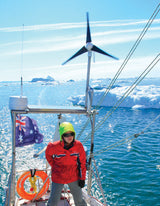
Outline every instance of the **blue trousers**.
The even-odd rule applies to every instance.
[[[68,185],[73,196],[74,201],[76,206],[87,206],[87,205],[83,198],[82,197],[82,190],[78,185],[78,181],[74,181],[76,182],[69,183]],[[49,201],[48,199],[48,203],[47,206],[57,206],[58,202],[59,201],[61,196],[61,192],[63,188],[64,185],[62,184],[60,184],[52,182],[52,186]]]

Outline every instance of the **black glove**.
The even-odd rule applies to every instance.
[[[79,180],[78,184],[79,186],[79,187],[83,188],[85,185],[85,180]]]

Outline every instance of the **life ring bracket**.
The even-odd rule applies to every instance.
[[[35,175],[37,178],[38,179],[40,178],[43,182],[44,185],[43,186],[40,190],[39,192],[38,190],[38,196],[36,192],[30,193],[32,192],[27,192],[25,189],[25,181],[30,178],[32,177],[31,172],[29,171],[23,173],[19,178],[17,182],[16,188],[17,190],[18,195],[24,199],[28,200],[32,200],[36,195],[36,200],[37,200],[44,195],[47,191],[49,187],[50,181],[48,176],[45,171],[40,171],[36,170]]]

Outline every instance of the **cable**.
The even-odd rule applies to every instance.
[[[142,73],[134,83],[128,88],[124,94],[116,103],[111,109],[98,124],[96,125],[95,130],[96,131],[111,115],[119,106],[127,97],[135,88],[144,78],[153,68],[158,62],[160,59],[160,54],[158,54],[155,58],[149,65]],[[86,142],[91,134],[91,133],[85,138],[85,142]]]
[[[96,156],[102,153],[110,150],[117,147],[118,146],[119,146],[126,143],[129,139],[132,140],[143,134],[144,136],[144,134],[148,134],[157,133],[157,132],[159,133],[160,131],[150,132],[148,132],[144,133],[145,130],[159,118],[160,118],[160,114],[150,122],[141,132],[131,135],[121,140],[120,140],[117,142],[109,146],[103,148],[96,152],[96,155],[94,152],[94,156]]]
[[[76,138],[78,140],[81,136],[85,129],[89,123],[89,119],[90,121],[89,116],[86,122],[83,127],[79,133]]]
[[[123,145],[124,144],[129,140],[131,141],[135,139],[139,136],[143,134],[143,135],[146,134],[153,134],[158,132],[159,134],[160,132],[160,131],[157,131],[153,132],[147,132],[145,133],[141,132],[137,134],[134,134],[123,139],[109,146],[105,147],[104,148],[100,150],[95,153],[94,152],[94,157],[100,154],[108,151],[118,147],[119,146]]]
[[[157,15],[160,9],[160,4],[158,4],[158,5],[148,21],[144,28],[140,34],[138,38],[134,44],[126,57],[124,61],[118,70],[116,74],[109,85],[102,97],[100,99],[96,106],[96,108],[100,106],[103,101],[105,97],[109,92],[119,76],[126,65],[134,52],[138,46],[144,36],[149,28],[153,21]],[[89,123],[89,119],[88,119],[85,124],[81,132],[79,133],[78,137],[79,139],[81,135],[88,124]]]
[[[23,48],[24,34],[24,23],[23,26],[22,35],[22,39],[21,52],[21,98],[23,95]]]
[[[160,59],[159,57],[160,55],[159,53],[156,57],[144,71],[132,85],[124,94],[112,108],[106,115],[101,122],[102,123],[98,123],[100,124],[96,126],[95,130],[97,130],[106,120],[118,107],[127,97],[134,89],[144,78],[151,70],[158,62]]]
[[[98,170],[95,159],[93,156],[93,161],[97,176],[97,178],[94,172],[94,170],[92,170],[93,173],[98,184],[103,198],[104,204],[106,206],[107,206],[107,205],[104,193],[101,182]]]
[[[140,34],[138,38],[129,52],[124,61],[118,70],[116,74],[112,80],[109,86],[106,90],[106,91],[101,98],[97,104],[97,107],[100,106],[103,101],[105,97],[108,93],[117,79],[124,68],[128,62],[134,52],[140,43],[142,39],[146,33],[153,21],[157,15],[160,9],[160,4],[159,4],[148,21],[144,28]]]
[[[109,92],[119,76],[122,71],[128,62],[134,52],[138,46],[145,34],[149,28],[153,21],[157,15],[160,9],[160,4],[158,4],[158,5],[150,18],[144,28],[140,34],[138,38],[134,44],[126,57],[124,61],[118,70],[116,74],[112,80],[110,84],[103,95],[100,99],[96,106],[96,108],[100,106],[103,101],[105,97]],[[78,136],[79,139],[82,134],[84,130],[88,124],[89,122],[89,117],[85,124],[83,128],[80,132]],[[115,111],[114,109],[113,111]]]

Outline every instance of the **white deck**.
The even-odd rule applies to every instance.
[[[25,205],[30,206],[46,206],[49,198],[50,193],[46,193],[41,199],[34,202],[28,201],[30,200],[25,200],[20,198],[16,200],[16,206],[21,206]],[[62,193],[62,195],[61,199],[58,204],[57,206],[75,206],[74,202],[73,197],[70,192],[64,192],[66,193]],[[83,196],[87,204],[87,206],[104,206],[103,204],[96,199],[90,196],[88,196],[85,190],[81,190],[83,191]]]

